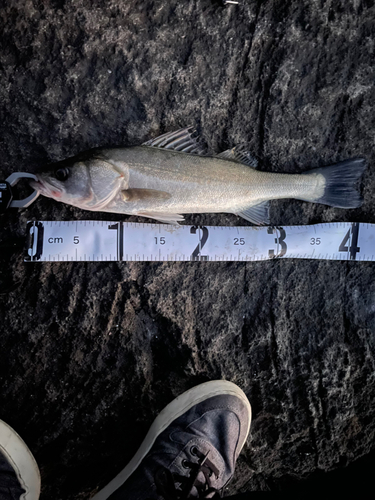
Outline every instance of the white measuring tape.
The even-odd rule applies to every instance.
[[[235,227],[207,226],[178,226],[163,224],[146,224],[140,223],[97,221],[34,221],[27,224],[28,240],[26,262],[53,261],[252,261],[285,258],[375,261],[375,225],[364,223],[328,223],[305,226]]]

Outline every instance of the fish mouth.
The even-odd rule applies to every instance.
[[[29,182],[30,186],[40,194],[47,197],[56,198],[60,198],[62,194],[62,190],[59,187],[55,186],[51,186],[45,183],[41,177],[37,176],[37,181],[33,180]]]

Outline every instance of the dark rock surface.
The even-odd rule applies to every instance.
[[[43,484],[42,499],[86,499],[115,475],[133,455],[155,415],[174,397],[195,384],[214,378],[224,378],[239,384],[252,402],[254,417],[250,439],[241,457],[230,491],[279,489],[310,474],[342,467],[374,450],[375,416],[375,263],[308,261],[273,261],[262,263],[86,263],[24,264],[21,249],[1,250],[0,364],[0,415],[25,438],[40,465]],[[358,210],[342,210],[295,201],[273,202],[271,214],[272,224],[305,224],[334,221],[375,222],[374,127],[374,76],[375,12],[372,0],[341,0],[240,1],[237,6],[207,0],[167,1],[3,0],[0,12],[0,168],[4,177],[16,170],[37,171],[46,161],[56,161],[94,146],[135,145],[166,131],[196,123],[209,147],[216,152],[243,142],[260,158],[262,170],[297,172],[362,154],[369,162],[363,185],[364,203]],[[118,215],[89,213],[43,198],[26,210],[9,212],[1,218],[1,241],[24,236],[26,220],[122,220]],[[232,215],[200,215],[186,217],[189,224],[244,225],[244,221]]]

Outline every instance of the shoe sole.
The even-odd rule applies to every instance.
[[[93,496],[91,500],[105,500],[123,484],[139,465],[142,460],[150,450],[156,439],[173,421],[182,415],[192,407],[204,401],[209,398],[220,395],[232,395],[240,398],[248,409],[249,416],[249,420],[245,438],[240,444],[242,448],[246,441],[250,429],[251,417],[251,406],[244,392],[238,386],[231,382],[223,380],[216,380],[207,382],[194,387],[180,395],[165,407],[156,417],[149,430],[140,447],[134,456],[124,469],[109,483],[101,490]]]
[[[39,468],[30,450],[20,436],[7,424],[4,421],[0,420],[0,450],[4,455],[15,470],[18,479],[22,487],[26,491],[20,496],[20,500],[38,500],[40,495],[41,483]]]

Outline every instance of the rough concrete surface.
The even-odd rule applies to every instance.
[[[0,368],[0,415],[25,438],[40,465],[43,483],[42,500],[87,499],[114,476],[132,457],[154,417],[174,396],[198,383],[223,377],[240,385],[253,404],[252,430],[229,491],[285,489],[292,481],[345,466],[374,451],[375,415],[375,263],[282,260],[256,263],[64,263],[24,264],[22,248],[1,249]],[[355,156],[365,156],[368,166],[363,182],[364,206],[350,211],[288,200],[271,203],[271,223],[288,225],[335,221],[375,222],[374,115],[374,79],[375,9],[371,0],[294,0],[240,1],[238,6],[207,0],[175,1],[3,0],[0,10],[0,169],[3,177],[18,169],[36,173],[43,165],[97,146],[136,145],[161,133],[196,124],[211,151],[218,152],[242,142],[260,158],[260,168],[276,172],[299,172]],[[1,241],[10,243],[25,235],[26,220],[141,220],[141,218],[85,212],[42,197],[30,208],[1,215]],[[187,216],[187,224],[246,225],[245,221],[231,214]]]

